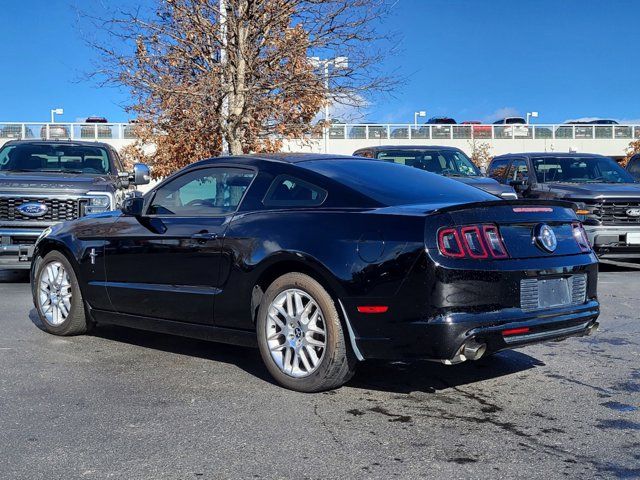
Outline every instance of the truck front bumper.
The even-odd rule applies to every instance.
[[[612,226],[608,225],[600,226],[595,226],[583,225],[586,231],[590,242],[598,256],[604,258],[640,258],[640,225],[632,225]]]
[[[35,242],[44,229],[0,229],[0,269],[30,269]]]

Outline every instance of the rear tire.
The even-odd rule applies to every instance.
[[[85,333],[89,330],[91,325],[86,318],[83,299],[80,290],[77,278],[72,266],[66,257],[60,251],[50,251],[44,258],[36,258],[32,286],[33,300],[40,319],[45,329],[49,333],[62,336],[76,335]]]
[[[356,359],[347,344],[335,302],[324,288],[315,280],[309,276],[301,273],[289,273],[278,278],[268,287],[261,301],[256,324],[259,349],[266,367],[277,382],[284,387],[301,392],[316,392],[340,387],[352,377],[355,372]]]

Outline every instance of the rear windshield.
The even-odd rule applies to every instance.
[[[377,153],[377,158],[389,162],[394,162],[446,176],[479,176],[482,175],[469,158],[463,152],[455,150],[433,150],[427,151],[394,149],[381,151]]]
[[[387,206],[433,203],[467,203],[471,202],[496,200],[495,196],[457,181],[414,168],[394,163],[390,163],[373,160],[337,160],[322,160],[303,162],[298,165],[337,181]]]
[[[630,174],[620,167],[616,162],[609,158],[605,157],[541,157],[532,159],[537,181],[541,183],[548,182],[587,183],[630,183],[635,181]]]
[[[0,171],[33,172],[58,172],[84,174],[105,174],[110,173],[110,166],[109,157],[106,149],[98,146],[53,144],[20,144],[6,146],[0,150]]]

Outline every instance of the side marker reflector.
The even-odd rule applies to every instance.
[[[516,328],[504,330],[502,331],[502,335],[505,336],[515,335],[527,333],[531,330],[527,327],[522,327],[520,328]]]
[[[388,310],[388,306],[358,306],[356,310],[360,313],[371,314],[386,313]]]

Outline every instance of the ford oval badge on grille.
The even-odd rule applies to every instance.
[[[640,208],[633,208],[626,210],[626,214],[629,216],[634,217],[639,217],[640,215]]]
[[[551,253],[555,251],[557,247],[557,239],[555,234],[552,228],[546,224],[542,223],[537,225],[534,230],[534,238],[537,245],[543,250]]]
[[[45,204],[39,203],[26,203],[19,206],[15,208],[19,213],[26,217],[35,218],[44,216],[47,212],[48,208]]]

